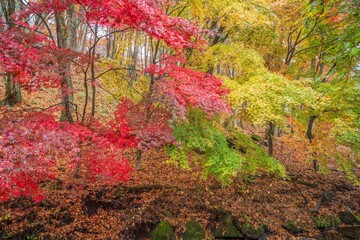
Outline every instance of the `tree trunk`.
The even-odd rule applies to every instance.
[[[306,136],[311,144],[313,137],[314,139],[313,131],[312,133],[315,121],[318,116],[314,115],[312,116],[310,116],[310,117],[307,128]],[[314,155],[313,162],[313,169],[316,171],[320,170],[319,169],[318,162],[316,158],[317,155],[316,154],[312,154]]]
[[[5,94],[4,98],[0,103],[0,105],[4,105],[13,106],[17,104],[18,103],[22,102],[21,89],[19,83],[14,82],[12,74],[8,73],[7,73],[4,78]],[[16,8],[16,1],[12,0],[1,0],[0,3],[2,13],[7,24],[7,29],[11,29],[16,25],[12,22],[11,15],[15,12]]]
[[[271,156],[273,156],[273,142],[274,136],[275,124],[273,122],[269,122],[269,128],[267,134],[268,144],[269,142],[268,150],[268,154]]]
[[[221,35],[225,29],[225,27],[221,26],[219,26],[217,30],[217,33],[211,41],[210,40],[209,47],[211,47],[215,45],[220,41]],[[208,74],[213,75],[215,68],[215,67],[213,64],[207,71]],[[218,24],[217,23],[213,26],[216,28]]]
[[[5,91],[5,96],[3,100],[1,101],[1,105],[4,105],[13,106],[22,101],[21,91],[19,83],[15,83],[13,80],[13,78],[12,74],[8,74],[4,77]]]
[[[136,165],[135,169],[137,170],[141,170],[141,163],[142,155],[142,151],[141,149],[137,149],[136,156]]]
[[[234,128],[237,128],[238,126],[238,122],[237,117],[239,108],[238,106],[233,110],[232,119],[232,124]]]
[[[72,64],[68,63],[64,66],[60,66],[60,74],[62,79],[61,86],[61,95],[64,108],[61,110],[60,119],[62,121],[68,121],[72,124],[74,121],[72,115],[72,110],[71,106],[72,102],[71,100],[73,97],[72,88],[71,90],[72,83],[70,75],[71,65]],[[56,23],[56,27],[57,39],[58,47],[63,48],[67,48],[68,35],[67,28],[63,14],[64,13],[58,13],[55,15]]]
[[[314,115],[312,116],[310,116],[310,117],[307,128],[306,136],[311,144],[313,137],[314,139],[313,131],[312,133],[315,121],[318,116]]]

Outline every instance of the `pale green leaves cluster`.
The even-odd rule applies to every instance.
[[[207,66],[216,64],[220,64],[222,68],[230,69],[234,71],[237,77],[247,77],[266,70],[264,66],[264,61],[260,54],[256,50],[249,48],[245,48],[243,44],[239,43],[235,43],[229,44],[218,43],[207,50],[204,56],[204,62],[207,63]]]
[[[229,79],[225,80],[225,85],[232,90],[228,97],[230,104],[234,107],[238,106],[243,108],[239,111],[240,117],[244,118],[255,124],[263,125],[269,122],[273,122],[280,126],[284,123],[286,115],[290,115],[294,109],[302,107],[317,111],[326,105],[326,100],[321,94],[314,91],[311,87],[307,86],[307,81],[295,80],[289,80],[280,75],[268,72],[264,72],[253,76],[243,83],[237,83],[236,81]]]

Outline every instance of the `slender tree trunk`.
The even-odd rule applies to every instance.
[[[136,69],[138,61],[139,50],[138,41],[139,36],[138,32],[135,32],[134,37],[133,46],[131,46],[131,50],[130,55],[131,53],[130,60],[128,67],[129,68],[128,72],[128,75],[130,79],[130,86],[133,86],[134,82],[136,81],[137,73],[134,69]]]
[[[63,105],[64,107],[61,111],[60,119],[63,121],[68,121],[72,124],[74,121],[72,115],[72,101],[71,101],[73,93],[71,88],[72,84],[71,77],[70,78],[71,67],[70,63],[67,63],[66,66],[60,66],[60,74],[62,79],[61,86],[61,93]],[[55,16],[56,24],[56,28],[58,47],[63,48],[67,48],[68,35],[67,28],[64,18],[63,13],[57,13]]]
[[[309,120],[307,128],[306,136],[308,139],[311,144],[313,137],[314,139],[313,131],[314,123],[318,116],[314,115],[312,115]],[[313,157],[313,169],[316,171],[320,170],[319,169],[318,162],[316,158],[317,155],[314,152]]]
[[[136,154],[136,165],[135,169],[137,170],[141,170],[141,163],[142,155],[142,151],[141,149],[137,149]]]
[[[7,73],[3,79],[4,79],[5,93],[4,99],[0,102],[0,105],[4,105],[13,106],[17,104],[22,102],[22,98],[20,85],[13,80],[13,75],[9,73]],[[16,8],[16,1],[14,0],[1,0],[0,2],[1,10],[7,24],[7,29],[11,29],[16,25],[12,22],[11,15],[15,12]]]
[[[307,128],[306,136],[310,143],[311,143],[313,138],[314,138],[313,131],[314,124],[316,119],[317,119],[318,116],[314,115],[312,116],[310,116],[310,117]]]
[[[217,33],[214,37],[210,42],[209,47],[211,47],[215,45],[220,41],[221,35],[223,32],[225,28],[223,26],[219,26],[218,29]],[[215,68],[215,67],[213,64],[207,71],[207,73],[213,75]],[[214,26],[216,29],[217,24],[215,24]]]
[[[117,56],[118,51],[117,46],[118,36],[120,35],[116,34],[114,34],[112,35],[111,48],[111,52],[110,57],[111,59],[115,59]],[[123,34],[122,32],[121,34]]]
[[[15,83],[13,80],[13,78],[12,74],[8,74],[4,77],[5,91],[5,96],[3,100],[1,101],[1,105],[4,105],[13,106],[21,102],[22,100],[21,91],[19,83]]]
[[[96,93],[95,74],[95,60],[96,48],[98,40],[98,23],[95,24],[94,35],[94,43],[92,47],[92,51],[90,52],[91,58],[92,59],[90,69],[92,88],[92,97],[91,114],[91,120],[93,119],[95,115],[96,101]]]
[[[238,126],[238,122],[237,117],[239,109],[239,108],[237,105],[236,107],[233,111],[232,118],[232,124],[234,128],[237,128]]]
[[[271,156],[273,156],[273,142],[274,136],[275,124],[273,122],[269,122],[269,126],[267,134],[268,144],[269,142],[268,150],[268,154]]]
[[[107,34],[109,35],[106,38],[106,56],[104,57],[109,58],[110,58],[110,54],[112,42],[111,35],[108,34],[111,32],[111,28],[109,27],[108,26],[106,33]]]
[[[85,23],[81,32],[81,35],[82,33],[80,40],[81,38],[80,52],[82,52],[82,54],[85,50],[86,43],[86,39],[88,30],[88,25],[86,24]]]

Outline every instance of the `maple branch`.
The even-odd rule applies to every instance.
[[[332,40],[328,42],[316,45],[306,48],[302,49],[298,51],[293,54],[293,57],[301,53],[309,50],[315,48],[323,46],[326,46],[331,44],[337,41],[339,41],[339,39],[335,38],[337,39]]]
[[[51,36],[47,34],[37,30],[35,30],[25,26],[12,22],[11,23],[2,21],[0,21],[0,24],[7,24],[5,25],[13,24],[19,27],[27,29],[43,35],[49,37],[47,38],[51,38]]]
[[[77,119],[77,123],[79,121],[79,117],[78,108],[77,104],[73,103],[74,102],[69,102],[71,106],[72,106],[75,111]]]
[[[36,14],[42,21],[44,25],[48,31],[49,32],[49,36],[53,42],[54,43],[55,43],[55,39],[50,28],[45,20],[42,16],[41,14],[37,14],[36,12]]]
[[[99,85],[98,86],[98,87],[113,97],[115,101],[119,104],[121,104],[121,103],[115,95],[108,90]]]
[[[117,67],[119,68],[111,68],[103,72],[94,78],[95,79],[97,79],[111,71],[122,70],[128,70],[141,72],[142,71],[134,68],[133,68]]]
[[[184,5],[186,6],[181,7],[181,6],[170,11],[167,15],[170,15],[174,12],[179,9],[181,9],[179,13],[177,15],[178,18],[182,13],[189,5],[189,4]]]
[[[49,109],[63,104],[65,102],[61,102],[53,105],[51,105],[45,108],[37,107],[28,108],[22,109],[22,110],[26,112],[26,111],[30,111],[37,110],[44,111],[49,110]]]
[[[126,27],[126,28],[119,30],[115,30],[106,34],[102,36],[98,37],[98,40],[103,39],[101,38],[107,37],[115,33],[119,33],[124,32],[127,30],[132,29],[130,27]]]

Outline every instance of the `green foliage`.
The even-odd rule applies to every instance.
[[[286,229],[291,233],[296,234],[301,232],[301,230],[298,226],[297,224],[296,224],[292,221],[288,221],[282,226]]]
[[[170,157],[170,161],[178,163],[184,168],[189,168],[188,159],[187,157],[189,152],[193,152],[199,161],[203,164],[205,171],[205,175],[212,175],[218,178],[225,185],[231,183],[232,179],[240,172],[247,174],[255,174],[261,171],[274,173],[282,177],[286,177],[286,171],[284,166],[277,160],[267,155],[264,149],[254,143],[252,139],[246,135],[235,130],[230,130],[228,138],[223,134],[211,120],[207,118],[205,114],[197,110],[192,110],[188,115],[188,122],[179,121],[174,124],[174,136],[180,144],[167,147]]]
[[[239,0],[188,0],[192,13],[198,20],[203,21],[210,19],[218,19],[219,23],[225,27],[228,30],[232,29],[237,30],[249,27],[267,24],[269,24],[268,20],[268,16],[270,13],[270,11],[266,11],[266,5],[270,3],[270,1],[266,0],[243,1]]]
[[[232,44],[228,44],[218,43],[208,49],[204,55],[203,64],[206,70],[211,66],[215,64],[221,64],[222,67],[226,69],[233,69],[236,73],[236,82],[243,81],[243,79],[255,74],[265,71],[264,61],[260,54],[255,50],[250,48],[246,48],[243,44],[238,44],[234,43]]]
[[[175,122],[173,126],[175,139],[180,143],[176,146],[171,146],[168,150],[170,155],[171,161],[179,162],[181,166],[188,167],[187,154],[192,151],[202,155],[201,162],[204,166],[206,175],[213,175],[219,179],[224,184],[230,183],[232,179],[240,170],[244,159],[237,153],[230,148],[229,147],[225,135],[209,120],[205,114],[197,110],[193,110],[188,113],[188,122],[180,121]]]
[[[6,215],[0,216],[0,222],[10,220],[11,218],[11,213],[10,212],[8,213],[4,214]]]
[[[229,131],[229,134],[228,138],[230,146],[237,151],[241,153],[241,155],[247,160],[243,163],[242,172],[252,174],[254,174],[260,171],[272,172],[282,177],[286,177],[286,170],[284,166],[277,160],[267,155],[264,149],[254,143],[254,142],[251,138],[235,129]]]
[[[322,215],[314,217],[314,219],[315,227],[319,229],[335,228],[335,229],[339,226],[340,222],[340,219],[336,218],[338,217],[332,216],[331,216]]]
[[[322,95],[312,90],[308,85],[308,81],[291,81],[280,75],[267,72],[250,77],[244,84],[238,84],[232,80],[225,80],[225,85],[233,91],[228,96],[228,100],[233,107],[240,106],[245,106],[242,111],[238,111],[242,118],[250,121],[255,124],[264,125],[270,121],[278,125],[284,124],[285,116],[292,113],[293,109],[298,107],[302,104],[312,109],[322,108],[325,103],[322,99]]]
[[[356,174],[355,175],[355,170],[360,168],[359,162],[357,165],[356,163],[353,159],[349,158],[345,158],[339,154],[335,156],[335,159],[339,165],[340,168],[352,182],[359,186],[360,186],[360,180]]]

